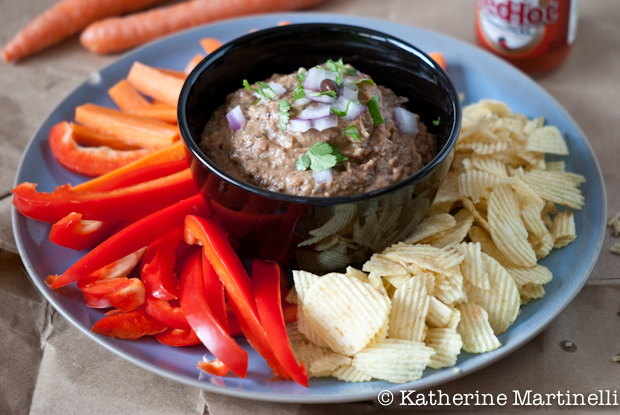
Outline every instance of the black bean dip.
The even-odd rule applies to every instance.
[[[273,88],[282,94],[272,99],[262,99],[256,102],[260,95],[248,89],[242,88],[228,95],[225,104],[215,111],[206,127],[202,137],[201,146],[206,155],[227,173],[241,180],[272,191],[302,196],[327,197],[365,193],[388,186],[406,178],[431,161],[436,154],[436,139],[419,120],[418,116],[414,114],[414,133],[403,134],[395,118],[395,108],[403,106],[409,99],[395,95],[392,90],[375,84],[363,74],[352,69],[339,79],[341,88],[347,85],[348,92],[358,91],[354,104],[366,106],[373,96],[378,100],[378,108],[384,123],[375,122],[368,107],[355,119],[346,121],[350,117],[337,117],[336,125],[321,131],[311,128],[304,132],[295,131],[295,121],[307,122],[299,117],[305,108],[323,108],[330,104],[308,100],[311,90],[305,90],[305,98],[293,101],[295,89],[301,87],[298,75],[307,73],[303,67],[295,73],[286,75],[275,74],[264,83],[278,83],[282,88]],[[311,167],[301,172],[298,161],[318,142],[327,143],[347,158],[333,166],[328,180],[318,179]],[[234,132],[226,115],[238,106],[246,123]],[[288,113],[290,123],[281,122],[281,100],[291,104]],[[332,82],[322,82],[321,87],[323,91],[334,89]],[[355,127],[360,139],[345,134],[344,130],[351,131]]]

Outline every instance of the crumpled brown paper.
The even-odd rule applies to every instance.
[[[0,249],[0,297],[0,414],[204,414],[326,414],[391,412],[456,414],[465,413],[519,413],[532,408],[508,405],[504,407],[422,407],[400,406],[400,396],[385,409],[377,401],[330,405],[302,405],[263,403],[208,393],[164,378],[133,365],[104,349],[82,334],[51,308],[30,281],[18,256],[5,250],[15,250],[10,224],[10,196],[0,200]],[[609,248],[617,239],[607,234],[601,255],[586,287],[545,331],[510,356],[475,373],[433,389],[452,395],[459,393],[507,394],[510,399],[516,389],[542,393],[564,391],[586,394],[619,387],[620,366],[610,358],[620,353],[620,258],[609,253]],[[579,2],[579,20],[577,42],[569,58],[557,71],[537,79],[572,115],[588,137],[598,157],[606,181],[610,214],[620,209],[620,170],[618,166],[620,119],[616,110],[620,87],[617,77],[620,59],[620,8],[618,0],[599,0],[595,2]],[[10,191],[19,159],[30,137],[47,114],[92,72],[117,58],[85,53],[74,39],[58,47],[17,65],[2,64],[0,78],[0,198]],[[330,0],[315,9],[322,11],[381,18],[422,27],[474,43],[474,0],[445,0],[438,2],[419,0]],[[0,20],[0,43],[5,43],[14,33],[56,0],[4,0]],[[618,407],[565,407],[554,405],[541,409],[548,412],[597,413],[601,411],[617,412]],[[565,341],[572,342],[576,350],[572,352],[563,347]]]

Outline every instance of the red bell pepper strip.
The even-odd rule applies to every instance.
[[[203,251],[202,254],[203,274],[205,287],[205,294],[209,305],[215,317],[223,328],[228,332],[229,332],[228,318],[227,318],[224,287],[213,267]]]
[[[152,317],[142,309],[137,309],[139,310],[107,316],[101,319],[94,324],[91,331],[98,334],[116,338],[134,340],[146,335],[154,335],[165,331],[167,327]]]
[[[256,302],[262,324],[268,336],[271,345],[278,359],[292,379],[301,385],[308,387],[308,375],[304,364],[298,365],[290,343],[285,326],[285,322],[282,311],[280,292],[280,268],[276,262],[267,262],[257,259],[253,259],[253,276],[252,280],[256,298]]]
[[[49,238],[51,242],[61,246],[76,250],[80,250],[89,249],[97,245],[107,238],[116,228],[120,226],[120,222],[105,222],[89,220],[82,220],[82,214],[76,212],[72,212],[54,224],[51,229]]]
[[[239,320],[233,311],[229,311],[231,312],[227,312],[227,318],[229,325],[229,332],[232,337],[236,337],[244,335],[239,324]],[[284,317],[285,323],[291,323],[297,321],[297,305],[293,304],[283,305],[282,312]]]
[[[141,280],[137,278],[130,278],[125,285],[120,287],[105,295],[111,306],[115,307],[123,311],[132,311],[139,307],[145,303],[145,288]]]
[[[54,223],[72,212],[82,213],[82,219],[106,221],[115,221],[144,215],[161,209],[179,201],[197,194],[198,189],[188,168],[172,175],[132,186],[105,192],[78,192],[71,190],[70,185],[59,186],[51,193],[37,192],[35,184],[25,182],[13,189],[13,203],[19,212],[33,219]]]
[[[240,325],[248,341],[267,362],[277,375],[288,378],[287,372],[283,368],[274,353],[266,333],[261,324],[249,277],[239,258],[231,246],[225,233],[214,217],[201,218],[193,215],[188,215],[185,220],[184,233],[185,242],[189,244],[202,244],[203,250],[224,286],[229,300],[239,320]]]
[[[167,161],[156,164],[143,166],[127,172],[121,175],[114,176],[109,180],[101,184],[97,189],[97,191],[108,191],[120,188],[132,186],[141,183],[161,178],[181,171],[187,168],[188,164],[186,159],[179,160]]]
[[[222,327],[214,316],[210,308],[205,295],[204,279],[201,262],[200,252],[198,250],[188,258],[184,265],[181,276],[180,304],[190,326],[207,349],[224,363],[231,370],[240,377],[245,378],[248,364],[248,355]]]
[[[182,238],[182,229],[179,228],[152,244],[149,248],[142,263],[141,272],[141,277],[150,296],[165,300],[172,300],[177,299],[178,293],[178,282],[174,274],[175,266],[176,250]]]
[[[118,150],[107,147],[85,147],[78,145],[73,136],[73,130],[68,122],[64,121],[53,126],[50,131],[49,138],[50,149],[58,163],[70,171],[89,176],[97,176],[108,173],[114,170],[140,159],[152,152],[151,150],[140,149],[130,150]]]
[[[225,376],[229,370],[223,362],[217,358],[211,361],[200,361],[197,366],[201,370],[209,374],[217,376]]]
[[[85,305],[91,308],[107,308],[111,306],[110,302],[107,295],[120,288],[125,287],[128,283],[128,279],[124,277],[120,278],[105,280],[98,280],[92,281],[89,279],[83,279],[78,283],[78,287],[82,292]],[[84,280],[89,280],[87,283],[81,284]]]
[[[147,313],[169,327],[177,329],[190,330],[191,328],[180,306],[172,306],[169,301],[150,297],[147,297],[145,301],[145,309]]]
[[[183,226],[185,216],[191,214],[208,216],[211,212],[209,204],[201,195],[196,195],[152,214],[121,230],[94,248],[74,264],[50,285],[53,290],[87,276],[93,272],[141,248],[149,245],[158,239]]]
[[[186,330],[174,328],[168,328],[167,330],[161,333],[155,335],[155,339],[161,343],[167,345],[176,347],[180,347],[191,346],[201,344],[200,339],[196,335],[194,331],[190,329]]]

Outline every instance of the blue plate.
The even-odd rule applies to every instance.
[[[100,345],[139,366],[174,380],[213,392],[239,397],[270,401],[309,403],[345,402],[374,399],[380,390],[422,389],[438,385],[475,371],[509,354],[541,332],[579,291],[588,277],[600,252],[605,228],[606,206],[602,174],[591,147],[581,130],[558,103],[527,76],[492,55],[468,44],[442,35],[392,22],[327,14],[299,13],[285,13],[231,20],[186,31],[145,46],[125,56],[93,76],[69,95],[45,120],[27,147],[16,176],[16,184],[26,181],[37,183],[39,191],[50,191],[60,184],[83,182],[85,178],[68,172],[56,163],[50,151],[47,138],[50,127],[63,120],[72,120],[76,106],[89,102],[109,106],[114,106],[107,94],[108,88],[127,75],[132,63],[137,60],[150,65],[182,70],[187,62],[197,53],[202,52],[198,42],[202,37],[214,37],[226,42],[255,29],[271,27],[284,19],[294,23],[329,22],[362,26],[392,34],[428,52],[441,51],[447,59],[449,73],[459,91],[465,93],[466,103],[488,98],[505,101],[514,111],[533,117],[545,117],[549,124],[557,126],[566,138],[571,154],[566,160],[567,169],[585,175],[588,183],[582,187],[587,203],[575,216],[578,239],[566,248],[555,250],[541,262],[553,272],[554,280],[545,287],[547,293],[544,298],[524,306],[514,325],[498,338],[504,346],[495,351],[480,355],[460,354],[456,369],[426,370],[422,379],[405,385],[397,385],[382,381],[362,383],[344,383],[331,378],[311,379],[309,389],[287,381],[269,381],[272,376],[264,360],[246,343],[241,343],[250,356],[247,378],[243,380],[233,375],[221,378],[203,374],[195,367],[206,351],[203,347],[175,348],[160,344],[153,339],[126,341],[95,335],[89,330],[104,313],[85,307],[81,294],[74,284],[57,291],[50,290],[43,281],[48,274],[60,274],[84,254],[56,246],[48,240],[50,225],[25,218],[13,209],[13,226],[21,257],[34,283],[52,305],[77,328]]]

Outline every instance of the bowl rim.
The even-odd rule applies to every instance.
[[[234,39],[207,55],[192,71],[186,78],[181,91],[177,107],[177,118],[180,134],[186,146],[196,159],[212,173],[216,174],[223,180],[254,194],[283,202],[321,206],[331,206],[341,204],[363,202],[393,193],[412,184],[429,175],[439,166],[455,147],[460,130],[462,118],[461,105],[458,93],[452,81],[443,68],[424,52],[411,44],[396,37],[383,32],[355,25],[328,23],[303,23],[278,26],[256,31]],[[307,30],[309,29],[324,29],[353,32],[374,38],[378,37],[414,55],[438,73],[448,85],[448,92],[452,99],[454,117],[452,127],[448,132],[445,144],[432,160],[419,170],[410,176],[391,185],[369,192],[342,196],[324,197],[294,195],[272,191],[238,179],[228,174],[210,159],[200,148],[193,138],[188,126],[186,106],[191,90],[198,79],[208,67],[223,57],[227,52],[243,43],[270,36],[281,31],[294,30]]]

